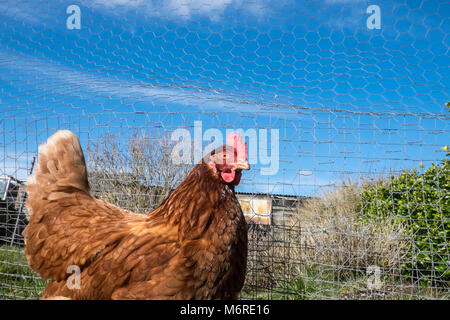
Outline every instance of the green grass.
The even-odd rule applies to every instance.
[[[0,299],[37,299],[41,296],[47,281],[42,279],[34,272],[28,268],[27,261],[24,252],[24,248],[4,245],[5,246],[0,246]]]

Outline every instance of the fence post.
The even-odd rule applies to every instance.
[[[19,219],[21,214],[23,210],[24,202],[25,204],[27,192],[25,191],[22,195],[22,197],[19,209],[16,216],[15,226],[13,232],[11,239],[10,245],[11,247],[14,243],[15,237],[17,230]],[[31,175],[33,171],[34,166],[36,157],[33,157],[29,174]]]

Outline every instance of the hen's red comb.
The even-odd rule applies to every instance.
[[[227,145],[231,146],[236,150],[237,156],[237,162],[246,161],[247,161],[247,152],[248,154],[247,143],[243,139],[239,133],[236,136],[236,132],[232,132],[227,135],[226,140]]]

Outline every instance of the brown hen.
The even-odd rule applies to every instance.
[[[44,291],[43,298],[98,299],[236,299],[244,283],[247,257],[247,227],[242,211],[234,193],[234,187],[240,182],[241,170],[249,170],[246,145],[235,133],[227,136],[227,144],[213,151],[197,164],[182,183],[168,197],[160,206],[146,215],[136,214],[90,196],[88,178],[83,152],[77,136],[70,131],[64,130],[56,133],[39,147],[39,160],[34,174],[27,181],[28,198],[26,203],[30,214],[29,224],[24,231],[27,258],[30,267],[43,277],[51,279]],[[78,275],[78,286],[74,279]]]

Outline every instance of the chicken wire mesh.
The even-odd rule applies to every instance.
[[[0,84],[0,201],[0,298],[5,299],[35,299],[41,295],[46,282],[27,267],[21,233],[26,224],[26,177],[32,169],[38,145],[59,129],[70,129],[78,135],[87,158],[92,193],[96,196],[136,212],[147,212],[156,206],[178,185],[195,162],[194,152],[182,163],[175,161],[173,150],[178,142],[173,133],[187,134],[204,149],[213,135],[231,129],[243,129],[252,155],[252,170],[245,172],[236,193],[249,220],[249,252],[247,274],[241,299],[381,299],[426,298],[449,299],[449,232],[450,228],[448,146],[449,57],[450,3],[442,1],[376,1],[338,0],[300,1],[126,1],[25,1],[20,4],[0,0]]]

